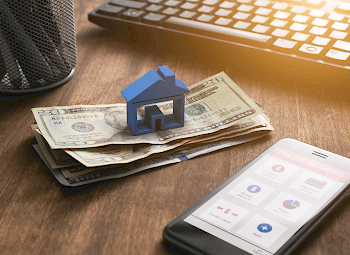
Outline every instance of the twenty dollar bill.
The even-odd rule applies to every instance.
[[[67,148],[79,148],[96,147],[113,144],[138,144],[142,143],[157,144],[165,144],[175,140],[193,137],[213,133],[225,129],[264,113],[223,71],[189,87],[191,93],[187,94],[185,98],[185,125],[180,128],[172,129],[136,136],[133,135],[127,125],[127,113],[125,104],[103,105],[87,106],[83,105],[73,106],[60,106],[40,108],[33,108],[32,111],[39,127],[40,131],[52,149]],[[157,105],[165,115],[172,113],[172,102],[166,102]],[[144,109],[140,109],[138,113],[138,119],[144,118]]]

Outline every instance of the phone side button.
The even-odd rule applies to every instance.
[[[350,191],[349,191],[346,196],[347,197],[349,197],[350,193]]]

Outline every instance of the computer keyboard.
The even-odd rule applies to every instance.
[[[285,0],[281,1],[259,0],[111,0],[89,13],[88,17],[91,22],[106,28],[116,28],[120,26],[127,26],[131,28],[140,29],[144,28],[178,34],[185,34],[210,40],[218,40],[227,44],[234,44],[262,50],[343,68],[350,69],[350,2],[325,0]]]

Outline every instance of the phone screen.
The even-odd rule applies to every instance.
[[[350,173],[280,147],[274,147],[271,151],[254,164],[191,214],[184,221],[245,251],[254,254],[273,254],[279,249],[311,218],[326,205],[346,186],[350,178]]]

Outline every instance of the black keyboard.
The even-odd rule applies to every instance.
[[[108,28],[128,27],[131,31],[140,31],[145,28],[161,32],[170,32],[174,34],[185,34],[207,40],[220,41],[230,45],[234,44],[280,54],[333,66],[350,69],[350,2],[325,0],[285,0],[281,1],[259,0],[110,0],[87,15],[90,21],[100,26]]]

